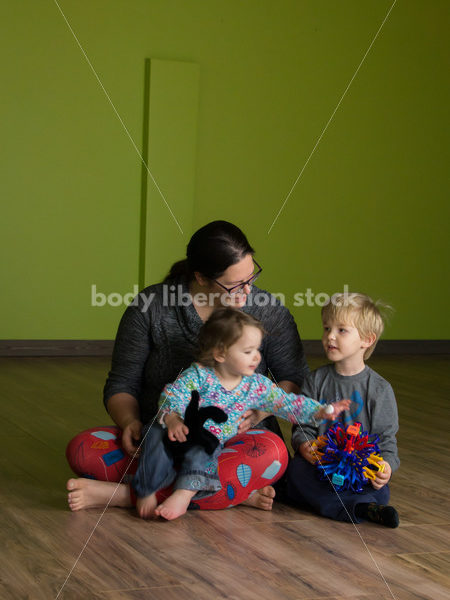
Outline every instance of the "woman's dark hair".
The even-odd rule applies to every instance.
[[[242,335],[245,326],[257,327],[264,336],[265,332],[263,325],[254,317],[235,308],[229,307],[222,307],[215,310],[206,322],[202,326],[199,333],[197,344],[196,360],[206,366],[215,367],[214,351],[218,349],[221,351],[227,351]]]
[[[198,272],[210,279],[216,279],[222,275],[226,269],[240,261],[248,254],[254,255],[254,251],[243,232],[236,226],[226,221],[218,220],[207,224],[194,233],[187,246],[186,259],[176,262],[171,268],[164,281],[184,276],[189,280],[193,278],[194,272]]]

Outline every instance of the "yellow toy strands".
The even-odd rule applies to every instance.
[[[375,480],[376,478],[376,473],[380,472],[384,472],[385,466],[383,459],[380,455],[374,453],[368,457],[367,461],[377,469],[374,469],[369,466],[365,466],[363,469],[364,476],[368,479]]]
[[[315,440],[311,441],[311,447],[313,454],[314,460],[316,461],[321,460],[323,456],[323,452],[321,452],[318,443],[319,440]]]
[[[363,474],[366,479],[375,480],[376,476],[374,471],[368,467],[364,467],[363,470]]]
[[[378,468],[377,469],[377,470],[383,472],[384,470],[385,465],[383,461],[383,459],[379,454],[373,453],[367,459],[368,462]],[[383,464],[380,463],[383,462]]]
[[[314,442],[313,440],[313,445],[320,449],[326,446],[328,440],[326,435],[320,435]]]

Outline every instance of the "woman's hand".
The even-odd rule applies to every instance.
[[[316,454],[313,449],[312,444],[312,440],[308,440],[304,442],[298,447],[298,453],[307,461],[312,464],[315,464],[317,458]]]
[[[189,432],[188,427],[184,423],[183,419],[176,413],[173,412],[166,415],[164,421],[167,427],[169,440],[172,441],[185,442],[187,438],[186,437]]]
[[[318,420],[322,419],[331,420],[335,420],[339,414],[345,410],[348,410],[351,404],[351,399],[345,399],[325,406],[315,413],[314,417]]]
[[[141,440],[143,424],[140,419],[140,414],[139,405],[135,397],[129,394],[124,392],[115,394],[109,398],[107,405],[107,409],[112,419],[122,430],[122,446],[129,456],[135,456]]]
[[[242,415],[240,423],[238,427],[238,433],[243,433],[260,422],[272,414],[255,409],[249,409]]]
[[[138,450],[141,439],[142,433],[142,429],[143,425],[141,421],[137,419],[133,419],[123,428],[122,439],[122,446],[129,456],[135,456]]]
[[[376,490],[380,489],[387,484],[392,474],[392,470],[389,463],[385,461],[381,461],[380,465],[384,465],[384,471],[378,471],[374,480],[371,480],[372,485]]]

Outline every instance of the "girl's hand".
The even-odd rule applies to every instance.
[[[392,470],[389,463],[385,461],[383,461],[379,464],[384,465],[384,471],[378,471],[374,480],[371,480],[372,485],[376,490],[380,489],[387,484],[392,474]]]
[[[314,451],[312,447],[312,440],[308,440],[304,442],[298,447],[298,453],[307,461],[312,464],[315,464],[316,460],[316,456]]]
[[[271,414],[266,412],[254,409],[249,409],[243,413],[240,423],[238,427],[238,433],[243,433],[252,427],[256,425]]]
[[[124,428],[122,434],[122,446],[123,448],[129,456],[135,456],[137,452],[141,439],[143,423],[136,419],[129,422]]]
[[[176,413],[169,413],[164,420],[168,430],[168,437],[170,441],[186,442],[186,437],[189,432],[188,427],[184,423],[183,419]]]
[[[314,417],[318,420],[322,419],[331,420],[335,420],[341,412],[349,409],[351,404],[351,399],[345,399],[325,406],[315,413]]]

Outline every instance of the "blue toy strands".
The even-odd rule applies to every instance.
[[[317,441],[317,451],[320,457],[317,466],[319,475],[322,480],[330,479],[336,490],[351,490],[355,492],[361,492],[368,481],[365,470],[371,464],[368,459],[379,453],[378,443],[379,439],[376,435],[370,435],[366,432],[361,431],[361,423],[352,424],[345,431],[341,423],[337,423],[327,431],[326,435],[320,436]]]

